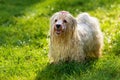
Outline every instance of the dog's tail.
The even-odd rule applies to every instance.
[[[81,24],[82,23],[92,27],[92,26],[95,27],[99,27],[99,22],[95,17],[91,17],[88,13],[82,13],[78,15],[77,19],[78,25],[80,23]]]

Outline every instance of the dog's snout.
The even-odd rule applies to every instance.
[[[56,27],[59,28],[60,28],[61,25],[60,24],[56,24]]]

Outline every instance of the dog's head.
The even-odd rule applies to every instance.
[[[50,20],[51,25],[51,29],[53,33],[53,34],[60,35],[67,34],[65,33],[72,32],[75,28],[76,24],[76,20],[74,18],[69,12],[65,11],[61,11],[56,13],[51,17],[51,22]]]

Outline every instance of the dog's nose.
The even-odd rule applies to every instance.
[[[60,24],[56,24],[56,27],[59,29],[61,25]]]

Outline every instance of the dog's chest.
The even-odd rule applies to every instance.
[[[74,53],[78,51],[79,49],[78,50],[80,43],[79,45],[79,41],[74,40],[70,40],[67,42],[63,42],[55,43],[55,41],[53,45],[52,43],[53,52],[54,50],[56,54],[62,55],[66,55],[67,56]],[[76,49],[76,47],[77,47],[77,48]]]

